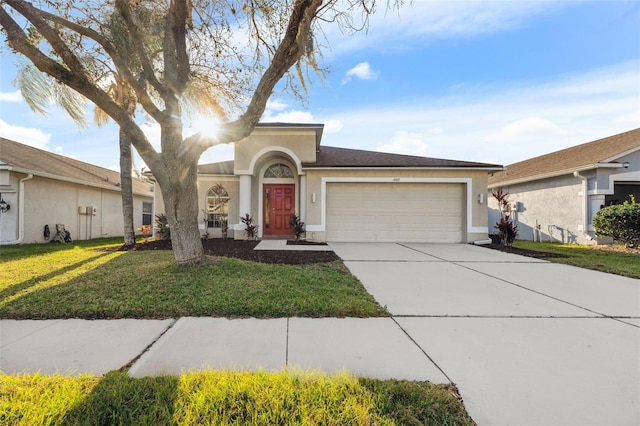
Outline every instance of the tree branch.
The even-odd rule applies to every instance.
[[[186,42],[186,30],[187,24],[190,19],[190,8],[188,0],[172,0],[170,4],[167,16],[166,28],[164,42],[164,50],[165,70],[167,81],[176,95],[181,96],[185,89],[189,78],[190,62]]]
[[[240,140],[246,137],[251,133],[263,114],[267,103],[277,83],[284,75],[307,51],[307,39],[310,35],[312,23],[319,9],[322,5],[322,0],[295,0],[285,35],[275,52],[269,66],[264,73],[257,86],[245,113],[233,122],[224,123],[219,126],[218,136],[215,140],[209,139],[199,141],[199,145],[204,147],[203,151],[216,144],[227,143]]]
[[[41,71],[49,75],[78,92],[93,102],[113,118],[125,132],[131,136],[138,151],[148,164],[157,162],[157,154],[142,131],[125,110],[121,107],[103,90],[92,83],[82,71],[86,72],[82,66],[78,72],[68,69],[57,61],[49,57],[32,44],[25,32],[9,14],[4,7],[0,7],[0,25],[6,31],[8,45],[17,52],[23,54]],[[28,21],[35,25],[34,20],[38,23],[38,29],[52,45],[64,43],[57,34],[38,14],[38,10],[34,8],[23,15]],[[71,60],[79,62],[76,56],[67,48],[67,56],[71,55]],[[25,3],[20,0],[8,0],[12,3]],[[46,37],[52,37],[53,42]]]
[[[127,37],[130,42],[134,45],[143,68],[144,72],[144,76],[155,90],[164,98],[167,96],[167,90],[157,78],[153,69],[152,62],[147,54],[142,42],[143,38],[138,31],[139,23],[135,21],[130,8],[128,2],[124,0],[117,0],[116,5],[127,26],[128,32]]]

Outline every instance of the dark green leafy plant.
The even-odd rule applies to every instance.
[[[297,241],[300,240],[301,236],[306,232],[305,227],[305,223],[301,221],[299,217],[297,215],[293,214],[291,218],[289,223],[292,227]]]
[[[632,195],[630,200],[625,201],[623,204],[610,206],[601,209],[595,216],[593,220],[593,225],[596,235],[601,236],[610,236],[616,241],[623,244],[628,247],[640,247],[640,203],[637,203]]]
[[[165,214],[155,214],[157,228],[159,229],[162,240],[166,240],[171,241],[171,233],[167,218]]]

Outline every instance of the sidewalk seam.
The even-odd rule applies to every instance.
[[[428,354],[412,336],[396,321],[395,317],[392,316],[391,318],[393,321],[402,331],[416,346],[431,362],[444,376],[448,380],[451,385],[455,385],[451,378],[447,375],[444,371]]]
[[[153,346],[177,323],[179,319],[173,318],[171,322],[167,326],[164,331],[163,331],[152,341],[136,356],[132,359],[126,364],[120,368],[120,371],[126,372],[129,374],[132,368],[146,353],[150,351]]]
[[[291,318],[287,317],[286,328],[285,357],[285,368],[287,368],[289,364],[289,357],[288,359],[289,351],[289,323],[290,319]]]
[[[61,319],[57,319],[55,320],[43,320],[46,321],[50,321],[51,323],[43,327],[33,331],[32,332],[27,334],[21,335],[17,338],[9,342],[2,345],[0,345],[0,349],[2,349],[19,341],[27,337],[53,326],[57,324],[61,321],[64,321]],[[3,320],[19,321],[23,321],[21,320],[16,320],[8,318]]]

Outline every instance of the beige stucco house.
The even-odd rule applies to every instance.
[[[0,210],[0,241],[2,245],[45,242],[44,227],[49,225],[51,237],[55,235],[56,224],[63,224],[73,240],[84,240],[93,238],[123,235],[122,208],[119,173],[114,171],[5,139],[0,137],[0,198],[6,208]],[[133,178],[134,204],[134,228],[153,223],[153,184]]]
[[[289,222],[292,213],[298,215],[306,225],[306,239],[312,241],[356,241],[456,243],[482,240],[488,238],[486,192],[488,173],[503,169],[498,165],[391,154],[322,146],[323,124],[260,123],[248,138],[235,144],[234,161],[199,165],[199,189],[201,232],[219,238],[228,224],[228,237],[245,238],[244,227],[239,217],[250,213],[258,226],[258,238],[288,238],[294,234]],[[157,213],[162,213],[163,207],[160,191],[155,191]]]
[[[506,166],[506,171],[494,173],[489,179],[489,190],[500,187],[509,194],[510,213],[518,227],[518,239],[536,240],[586,244],[596,243],[592,222],[594,216],[602,207],[623,202],[633,196],[640,202],[640,128],[534,158]],[[489,220],[490,232],[499,219],[499,213],[496,201],[489,195]]]

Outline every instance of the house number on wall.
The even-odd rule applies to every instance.
[[[393,182],[399,182],[400,180],[400,178],[393,178]]]

